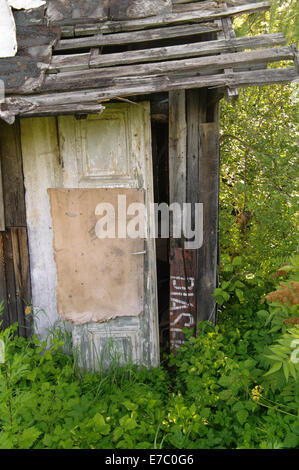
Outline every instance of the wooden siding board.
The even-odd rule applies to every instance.
[[[203,245],[198,254],[198,280],[197,321],[207,320],[215,324],[216,319],[216,303],[215,299],[212,295],[217,284],[218,235],[218,208],[219,186],[219,125],[217,121],[210,123],[201,123],[199,127],[200,139],[199,168],[199,196],[200,200],[203,204]]]
[[[26,220],[25,203],[23,177],[22,158],[20,144],[19,126],[18,122],[11,126],[0,120],[0,150],[2,166],[2,172],[6,228],[13,227],[26,227]]]

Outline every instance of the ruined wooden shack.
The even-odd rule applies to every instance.
[[[5,86],[5,94],[0,101],[0,154],[1,158],[0,199],[0,297],[4,302],[4,327],[18,320],[20,334],[27,336],[33,328],[44,339],[49,330],[63,322],[72,330],[74,347],[78,348],[82,367],[95,367],[99,359],[108,366],[111,357],[111,343],[122,361],[129,359],[150,366],[159,363],[159,324],[162,336],[170,332],[171,348],[178,347],[183,340],[182,326],[194,326],[201,320],[216,321],[216,306],[212,293],[217,284],[219,164],[219,100],[224,96],[235,99],[240,87],[287,83],[298,77],[298,55],[294,46],[286,46],[286,40],[281,33],[236,38],[233,27],[233,17],[267,10],[270,3],[245,0],[222,1],[216,0],[48,0],[38,8],[13,10],[18,48],[16,56],[0,58],[0,78]],[[153,203],[203,203],[203,244],[196,250],[184,249],[184,239],[154,239],[149,236],[149,206]],[[99,202],[116,203],[117,196],[126,196],[128,202],[145,204],[145,239],[97,239],[96,232]],[[286,68],[268,68],[268,64],[291,60],[295,64]]]

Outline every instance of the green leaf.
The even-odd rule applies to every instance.
[[[283,371],[285,376],[286,382],[288,382],[289,374],[289,370],[288,365],[285,361],[283,364]]]
[[[268,372],[264,374],[266,376],[274,373],[281,369],[282,365],[282,362],[278,363],[277,363],[272,366]]]
[[[240,302],[244,300],[244,295],[242,290],[238,289],[235,290],[236,295],[238,298]]]
[[[219,398],[223,400],[227,400],[231,398],[232,394],[231,390],[224,390],[219,393]]]
[[[234,266],[240,266],[242,263],[242,257],[238,256],[234,258],[232,264]]]
[[[132,418],[128,415],[126,415],[119,419],[119,421],[121,426],[122,426],[127,430],[131,430],[137,427],[137,424],[134,418]]]
[[[124,401],[123,404],[126,408],[129,411],[133,411],[138,409],[138,405],[133,403],[129,401]]]
[[[92,422],[93,426],[96,431],[104,435],[105,435],[109,434],[110,430],[110,425],[106,423],[104,417],[99,413],[98,413],[93,417]]]
[[[41,433],[38,429],[34,427],[30,427],[30,428],[25,429],[19,439],[19,448],[22,449],[30,449],[34,443],[38,438],[41,434]]]
[[[244,409],[243,409],[237,412],[237,418],[241,425],[243,425],[246,421],[249,415],[248,411]]]
[[[219,380],[219,382],[218,382],[221,386],[226,387],[230,386],[232,381],[230,377],[228,376],[222,376]]]
[[[293,363],[290,360],[288,363],[290,372],[296,382],[297,378],[296,370]]]

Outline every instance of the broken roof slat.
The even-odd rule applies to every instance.
[[[239,51],[246,48],[251,49],[251,48],[264,47],[276,45],[285,44],[286,40],[282,34],[278,33],[273,34],[239,38],[227,40],[215,40],[189,44],[185,44],[176,46],[160,47],[149,49],[102,55],[91,59],[89,63],[90,67],[101,67],[125,64],[133,64],[145,62],[152,62],[158,60],[168,60],[172,59],[193,57],[211,54],[218,54],[222,52],[230,52],[231,47]]]
[[[249,67],[262,64],[264,69],[268,63],[294,58],[294,50],[289,46],[266,49],[260,49],[257,51],[229,53],[224,55],[215,55],[189,59],[135,65],[134,67],[126,66],[86,70],[75,73],[68,72],[48,75],[43,86],[41,91],[48,92],[46,91],[72,90],[86,88],[90,89],[99,87],[109,79],[132,76],[141,78],[142,76],[157,75],[164,75],[172,73],[177,74],[182,73],[187,76],[188,73],[193,72],[214,71],[214,73],[222,71],[225,68],[231,68],[238,69],[247,66]]]
[[[83,112],[98,112],[99,106],[97,101],[133,95],[201,87],[237,87],[253,84],[284,83],[296,77],[296,70],[289,68],[285,70],[264,70],[268,62],[294,58],[294,51],[286,47],[248,52],[242,50],[276,46],[286,43],[284,36],[280,34],[243,38],[234,38],[230,36],[216,41],[216,35],[234,16],[269,9],[269,2],[246,0],[227,0],[223,2],[208,0],[201,2],[185,0],[165,0],[85,0],[47,0],[47,10],[39,11],[28,24],[29,13],[22,16],[17,12],[18,39],[20,43],[19,53],[15,61],[0,61],[0,78],[4,77],[8,95],[2,109],[2,115],[9,119],[9,113],[25,116]],[[133,50],[112,53],[107,48],[102,55],[93,54],[94,48],[105,46],[123,46],[133,44]],[[60,29],[68,39],[60,40],[56,50],[57,54],[51,58],[52,48],[57,44]],[[167,47],[160,47],[165,42],[155,45],[154,41],[165,40]],[[202,41],[204,32],[210,34]],[[255,71],[246,73],[246,67]],[[220,19],[221,26],[215,24]]]
[[[76,110],[83,112],[85,108],[89,107],[103,101],[113,99],[118,97],[173,90],[198,88],[207,87],[244,87],[258,85],[287,83],[295,79],[297,75],[295,68],[258,70],[251,72],[234,72],[229,76],[222,74],[186,77],[182,76],[178,77],[174,76],[160,76],[146,77],[141,79],[137,77],[127,78],[125,82],[117,79],[109,82],[111,84],[101,89],[72,92],[53,93],[41,95],[34,95],[23,97],[7,97],[5,105],[0,112],[0,117],[16,115],[27,116],[34,115],[59,114],[59,108],[67,105],[69,112],[76,113]]]
[[[159,28],[146,30],[112,34],[100,34],[85,38],[64,39],[60,40],[55,48],[56,51],[60,51],[89,48],[90,47],[113,45],[122,45],[141,42],[149,42],[168,38],[182,38],[190,36],[215,32],[219,31],[220,27],[212,23],[201,23],[199,24],[176,26],[171,26],[167,28]]]
[[[286,40],[283,34],[277,33],[248,37],[243,37],[230,40],[217,40],[166,47],[158,47],[139,51],[130,51],[119,53],[101,55],[92,57],[90,53],[53,56],[47,73],[52,73],[93,68],[113,67],[114,66],[132,64],[132,69],[135,69],[133,64],[178,59],[186,59],[189,57],[197,57],[205,55],[218,54],[224,52],[230,52],[233,47],[237,52],[246,49],[253,49],[261,47],[268,47],[286,44]]]

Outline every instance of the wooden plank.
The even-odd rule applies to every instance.
[[[32,304],[31,293],[30,265],[29,260],[29,254],[27,232],[27,228],[19,228],[18,231],[19,256],[20,258],[20,274],[22,290],[22,296],[23,318],[21,323],[22,327],[20,333],[22,336],[29,337],[32,332],[32,318],[26,316],[25,312],[26,306]]]
[[[200,198],[200,154],[201,150],[200,143],[200,124],[206,121],[206,117],[208,104],[207,99],[207,89],[186,90],[186,110],[187,132],[187,145],[186,152],[187,156],[186,187],[186,202],[191,203],[194,209],[196,203],[200,203],[204,202]],[[197,325],[198,319],[198,294],[199,284],[197,263],[194,263],[195,269],[193,275],[195,285],[194,289],[195,317],[195,322]],[[191,227],[195,229],[195,222],[194,211],[191,216]],[[197,249],[195,252],[197,260],[199,250]]]
[[[197,268],[197,254],[195,250],[187,250],[175,247],[173,251],[173,256],[170,265],[170,352],[175,353],[180,346],[185,342],[185,335],[182,330],[184,328],[193,329],[196,325],[196,289],[195,276]]]
[[[4,204],[3,185],[2,179],[2,175],[1,154],[0,157],[0,231],[5,231],[5,219]]]
[[[210,87],[220,88],[228,86],[233,87],[264,86],[264,85],[288,83],[299,77],[294,67],[283,69],[256,70],[249,72],[234,72],[229,77],[222,74],[199,76],[179,76],[171,75],[167,76],[139,77],[128,77],[124,79],[109,79],[103,83],[101,88],[91,90],[67,92],[27,96],[18,97],[14,96],[6,98],[6,109],[5,113],[0,112],[0,117],[5,117],[19,115],[24,116],[57,114],[65,112],[66,107],[68,112],[75,114],[77,112],[83,113],[85,109],[95,108],[95,112],[101,112],[101,107],[97,107],[97,103],[115,98],[152,93],[177,90]]]
[[[81,53],[83,54],[65,55],[61,55],[53,56],[50,64],[47,70],[47,74],[48,73],[56,72],[61,70],[66,71],[73,71],[85,69],[88,69],[89,63],[91,57],[90,53]]]
[[[220,4],[215,1],[211,1],[211,0],[199,2],[195,2],[191,0],[192,1],[186,2],[175,2],[173,6],[173,13],[187,12],[190,11],[196,11],[208,9],[209,10],[215,10],[215,11],[219,10],[219,5]]]
[[[235,7],[231,7],[227,9],[220,6],[217,12],[213,10],[208,10],[194,11],[183,13],[174,13],[167,15],[162,15],[151,18],[147,18],[139,20],[124,21],[118,22],[106,22],[101,29],[102,32],[107,31],[115,32],[135,30],[139,30],[157,26],[160,25],[177,24],[189,22],[201,22],[229,16],[237,16],[250,13],[267,10],[270,8],[270,4],[267,0],[263,2],[254,3],[249,3]]]
[[[29,333],[25,323],[25,303],[30,303],[31,296],[30,290],[29,256],[27,242],[25,203],[25,194],[23,180],[22,158],[20,144],[19,123],[10,126],[0,121],[0,147],[2,163],[4,194],[4,204],[6,219],[6,231],[1,234],[0,247],[0,300],[3,300],[5,305],[5,315],[4,328],[15,322],[19,322],[19,335],[27,337]]]
[[[15,282],[15,290],[14,294],[15,296],[15,300],[14,304],[16,310],[15,315],[17,319],[19,335],[26,337],[24,306],[24,299],[23,295],[24,291],[23,286],[22,272],[21,263],[21,256],[19,242],[19,238],[18,234],[20,229],[16,228],[10,228],[11,236],[12,252],[14,272]],[[22,230],[26,230],[25,228]]]
[[[219,8],[218,13],[213,10],[194,11],[183,13],[175,13],[167,15],[162,15],[144,19],[116,22],[118,21],[109,21],[99,25],[89,24],[78,26],[75,27],[75,36],[85,36],[89,34],[96,34],[97,32],[108,33],[115,33],[119,32],[144,30],[144,29],[177,24],[206,22],[212,20],[223,17],[236,16],[244,14],[267,10],[271,7],[269,1],[265,1],[252,4],[252,3],[235,7],[231,7],[227,9]]]
[[[52,74],[48,75],[45,80],[42,91],[57,91],[88,88],[89,89],[95,88],[102,85],[101,81],[110,78],[114,78],[134,76],[148,76],[158,74],[178,73],[197,72],[212,70],[213,72],[220,71],[229,67],[239,68],[245,66],[250,66],[260,64],[265,68],[267,63],[289,59],[292,59],[294,55],[293,50],[288,46],[269,49],[260,49],[257,51],[232,53],[223,55],[209,56],[201,58],[162,62],[147,64],[138,64],[134,66],[102,67],[104,68],[79,71],[75,74],[71,72]]]
[[[186,201],[186,141],[187,137],[186,118],[185,90],[180,91],[172,92],[169,93],[169,196],[170,204],[174,202],[182,204]]]
[[[213,0],[199,1],[195,2],[194,0],[173,0],[173,12],[180,12],[193,11],[207,9],[212,9],[219,10],[219,8],[223,7],[223,3],[216,0],[212,1]],[[230,6],[234,6],[245,5],[251,3],[258,3],[258,0],[229,0],[225,2]]]
[[[7,320],[8,326],[18,322],[18,317],[17,298],[16,293],[15,278],[13,257],[12,240],[11,235],[11,231],[9,228],[5,233],[3,239],[4,259],[5,271],[6,275],[7,297],[3,300],[6,301],[7,311]]]
[[[222,27],[222,31],[221,31],[217,34],[217,38],[220,39],[226,39],[228,40],[237,38],[234,30],[233,27],[232,19],[230,18],[222,18],[221,20],[217,20],[217,24]],[[238,97],[238,91],[236,88],[232,89],[228,87],[226,89],[226,95],[228,99],[237,99]],[[224,69],[224,74],[229,74],[233,72],[233,68],[228,67]],[[235,48],[232,48],[231,52],[235,52]],[[225,4],[223,5],[227,7],[227,3],[223,3]]]
[[[217,284],[217,265],[218,243],[218,208],[219,186],[219,126],[217,122],[199,124],[200,143],[199,164],[199,198],[203,205],[203,245],[200,249],[198,255],[198,275],[197,284],[198,288],[197,309],[197,321],[207,320],[213,323],[216,321],[216,303],[215,299],[212,295]]]
[[[286,41],[283,35],[279,33],[255,36],[244,38],[240,38],[228,40],[217,40],[174,46],[156,48],[137,51],[131,51],[104,55],[90,60],[90,67],[100,67],[131,64],[147,62],[161,61],[173,59],[195,57],[211,54],[218,54],[224,52],[229,52],[233,47],[237,51],[244,49],[251,49],[271,46],[279,44],[285,44]],[[62,63],[59,67],[59,59],[55,59],[59,70],[62,70]],[[76,57],[73,57],[73,63],[75,63]]]
[[[2,173],[6,227],[26,227],[25,201],[23,180],[22,159],[20,144],[19,126],[18,123],[11,126],[0,120],[0,151],[2,167]]]
[[[5,232],[0,233],[0,302],[3,302],[3,317],[0,321],[3,320],[2,328],[5,329],[9,326],[9,322],[7,304],[6,300],[7,298],[6,274],[5,270],[5,266],[4,243]]]
[[[166,28],[159,28],[142,31],[112,34],[97,34],[92,37],[88,37],[67,39],[63,39],[59,41],[55,48],[56,51],[70,50],[77,49],[75,50],[98,46],[105,46],[131,44],[142,42],[147,42],[165,39],[191,36],[198,34],[204,34],[217,31],[221,28],[213,23],[187,25],[179,26],[173,26]]]

